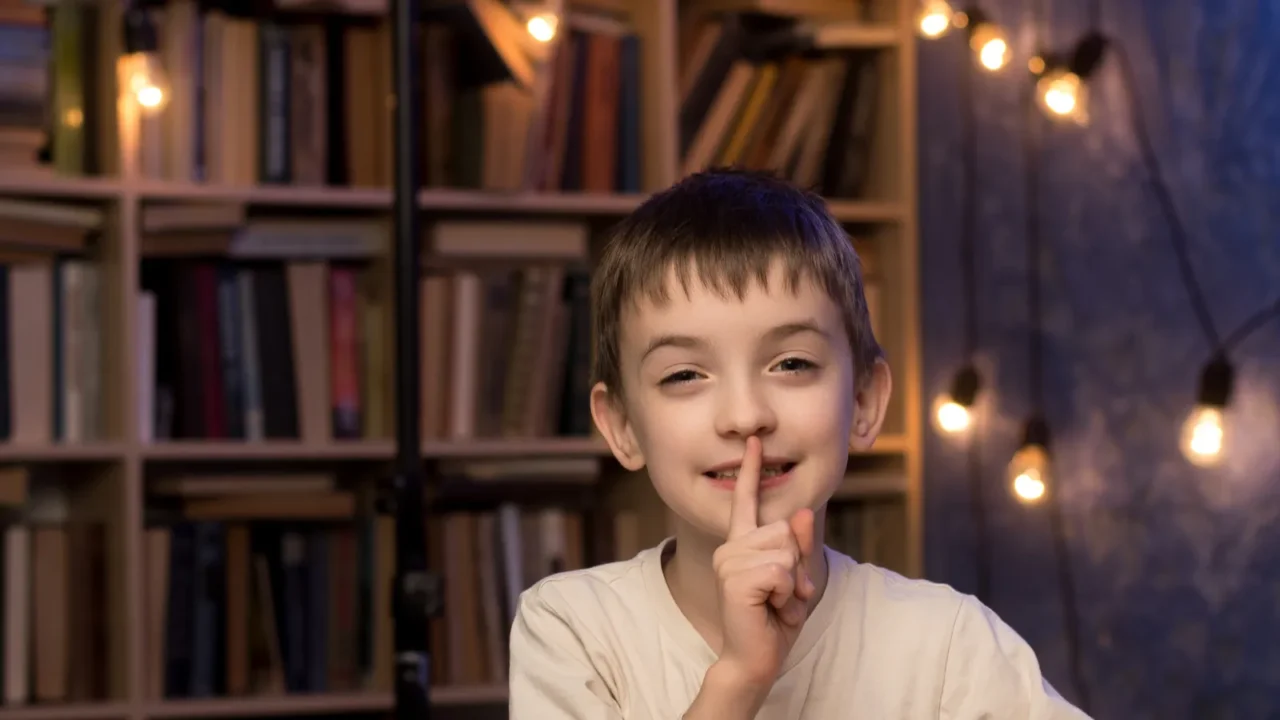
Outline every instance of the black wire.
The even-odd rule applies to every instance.
[[[970,58],[961,67],[959,89],[961,108],[961,157],[963,177],[963,189],[960,248],[964,321],[964,361],[966,367],[973,367],[978,344],[977,313],[977,248],[977,122],[974,96],[975,60]],[[975,596],[983,603],[989,605],[991,592],[991,554],[988,539],[980,444],[976,432],[970,429],[967,457],[970,503],[975,535]]]
[[[1028,342],[1028,380],[1033,416],[1044,417],[1043,391],[1042,314],[1040,280],[1041,272],[1042,240],[1040,234],[1039,179],[1040,151],[1039,145],[1035,85],[1029,84],[1024,100],[1025,112],[1023,139],[1024,165],[1024,194],[1027,252],[1027,304],[1030,324]]]
[[[1024,194],[1027,252],[1027,301],[1030,319],[1028,338],[1029,384],[1033,407],[1032,417],[1044,418],[1043,389],[1045,383],[1043,363],[1043,313],[1041,295],[1043,245],[1039,201],[1041,147],[1039,141],[1040,116],[1037,109],[1035,84],[1029,84],[1024,96],[1024,161],[1025,179]],[[1067,657],[1080,709],[1091,715],[1088,687],[1085,679],[1080,641],[1080,614],[1077,605],[1074,575],[1057,488],[1049,487],[1048,492],[1049,512],[1063,618]]]
[[[1222,352],[1227,353],[1233,350],[1240,344],[1269,321],[1280,316],[1280,299],[1263,308],[1248,318],[1235,330],[1230,333],[1224,340],[1222,344]]]
[[[962,281],[962,292],[964,299],[964,356],[967,362],[972,362],[977,349],[976,249],[977,221],[977,161],[976,114],[973,89],[975,72],[974,61],[965,62],[961,74],[960,86],[961,114],[961,145],[964,192],[962,204],[961,235],[960,242]]]
[[[1076,590],[1062,509],[1056,492],[1052,487],[1048,493],[1049,517],[1054,548],[1063,615],[1065,641],[1069,667],[1077,693],[1079,709],[1088,715],[1092,715],[1090,695],[1084,673],[1080,643],[1080,615],[1076,600]]]
[[[967,454],[967,470],[969,474],[970,498],[970,506],[974,529],[975,551],[975,596],[986,605],[991,606],[991,556],[984,489],[982,480],[984,476],[981,453],[982,447],[978,439],[978,433],[971,429]]]
[[[1130,117],[1152,190],[1169,227],[1169,234],[1189,298],[1202,331],[1209,345],[1216,350],[1221,350],[1223,345],[1194,272],[1188,249],[1188,234],[1180,219],[1170,191],[1164,181],[1155,151],[1146,129],[1137,92],[1136,74],[1128,55],[1120,44],[1113,38],[1108,38],[1108,48],[1117,57],[1130,109]]]

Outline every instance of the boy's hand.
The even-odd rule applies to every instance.
[[[744,457],[733,492],[727,540],[714,552],[713,563],[718,581],[722,628],[722,647],[717,664],[724,675],[758,688],[765,696],[776,678],[781,665],[797,638],[807,616],[807,602],[816,590],[807,571],[814,543],[812,510],[804,509],[794,514],[789,521],[780,521],[761,527],[758,523],[758,496],[762,458],[761,441],[753,436],[748,438]]]

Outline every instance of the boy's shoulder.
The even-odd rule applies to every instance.
[[[645,614],[651,610],[652,575],[653,567],[659,565],[662,545],[642,550],[632,558],[600,564],[587,568],[555,573],[541,579],[520,594],[521,612],[540,612],[563,616],[562,620],[568,621],[570,614],[579,620],[595,616],[615,616],[619,614]]]
[[[827,548],[832,577],[827,591],[833,592],[837,612],[843,615],[851,613],[863,618],[872,616],[879,627],[911,626],[921,630],[931,629],[935,635],[940,632],[949,634],[952,622],[974,598],[948,585],[925,579],[908,577],[888,568],[869,563],[859,562],[837,551]]]

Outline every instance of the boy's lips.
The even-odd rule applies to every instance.
[[[760,490],[770,489],[786,483],[794,476],[794,472],[797,462],[782,458],[766,457],[762,463],[762,470],[759,482]],[[715,487],[730,490],[735,486],[737,481],[736,472],[741,465],[739,460],[718,465],[703,472],[703,476]]]

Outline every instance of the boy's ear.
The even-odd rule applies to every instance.
[[[878,358],[871,368],[867,377],[858,379],[859,388],[855,397],[855,410],[849,443],[850,452],[864,452],[870,449],[880,432],[892,390],[892,379],[889,367],[884,360]]]
[[[611,451],[620,464],[629,471],[636,471],[643,467],[645,463],[641,450],[621,402],[603,383],[599,382],[593,386],[590,397],[590,404],[593,419],[597,428],[609,446]]]

